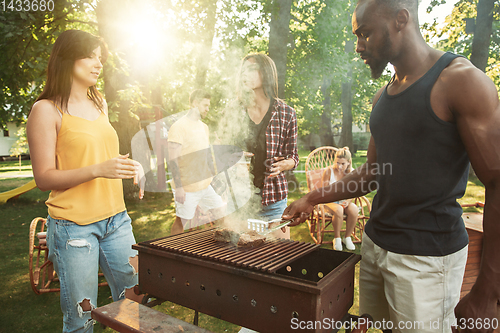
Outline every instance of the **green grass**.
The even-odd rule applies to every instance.
[[[37,189],[35,189],[20,196],[17,200],[9,201],[5,204],[0,206],[2,221],[2,233],[0,233],[0,252],[3,258],[0,271],[0,279],[2,286],[0,293],[0,297],[3,301],[3,308],[0,312],[1,332],[53,332],[60,331],[62,315],[59,306],[59,295],[55,293],[38,296],[31,290],[28,271],[29,226],[32,219],[39,216],[43,217],[47,216],[47,209],[44,203],[49,193],[44,193]],[[0,193],[25,184],[30,178],[19,178],[14,179],[0,179]],[[0,163],[0,170],[8,169],[4,163]]]
[[[0,162],[0,177],[2,177],[2,173],[13,172],[26,171],[30,171],[32,170],[31,165],[31,161],[29,160],[22,160],[21,163],[21,167],[19,166],[19,162],[20,161],[17,160],[13,161],[6,161]]]
[[[62,316],[59,305],[59,293],[48,293],[37,296],[31,289],[29,278],[28,255],[28,241],[30,221],[36,217],[46,217],[47,209],[44,203],[48,196],[48,192],[42,192],[38,189],[34,189],[0,206],[2,221],[2,232],[0,236],[0,252],[4,259],[0,265],[0,279],[3,287],[0,291],[0,297],[3,301],[3,308],[0,312],[0,332],[61,332]],[[128,211],[133,221],[134,233],[138,242],[169,235],[175,212],[171,194],[167,193],[156,194],[148,192],[143,200],[130,200],[126,202]],[[23,185],[33,178],[7,178],[13,175],[19,175],[18,161],[0,162],[0,193]],[[200,314],[200,326],[214,332],[238,332],[239,326],[205,315]],[[166,302],[154,308],[191,323],[194,311],[169,302]],[[460,203],[473,203],[484,200],[484,187],[475,177],[469,181],[467,191]],[[306,192],[305,173],[297,173],[296,177],[301,186],[289,194],[289,203],[299,198]],[[291,238],[298,241],[311,242],[306,223],[292,229]],[[111,302],[109,287],[100,287],[97,307]],[[358,315],[358,292],[356,287],[354,305],[349,312]],[[31,168],[29,161],[22,161],[22,169],[23,175],[30,172]],[[352,164],[360,166],[364,161],[365,157],[355,157]],[[96,324],[94,332],[114,332],[110,328],[104,330]],[[304,164],[308,151],[300,152],[300,162]],[[331,248],[331,244],[325,244],[324,248]],[[356,245],[356,253],[359,253],[359,245]],[[358,156],[367,155],[359,151]],[[359,273],[356,268],[356,280]]]

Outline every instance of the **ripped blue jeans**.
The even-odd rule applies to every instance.
[[[138,284],[138,278],[135,270],[128,260],[137,255],[137,251],[130,247],[136,242],[132,231],[131,220],[125,210],[109,218],[87,225],[79,225],[71,221],[47,218],[47,243],[49,250],[49,260],[53,262],[54,268],[58,275],[60,283],[60,301],[63,314],[63,332],[93,332],[93,322],[90,311],[83,311],[80,303],[85,300],[89,300],[92,309],[96,307],[98,290],[98,271],[100,266],[110,287],[114,301],[125,298],[125,290]]]

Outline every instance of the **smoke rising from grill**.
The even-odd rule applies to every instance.
[[[201,163],[193,168],[199,170],[199,175],[203,175],[210,163],[212,168],[212,185],[226,204],[223,215],[205,214],[197,213],[191,223],[192,227],[218,220],[224,217],[224,227],[240,232],[247,230],[247,219],[255,216],[260,207],[260,198],[256,193],[260,190],[253,186],[253,177],[249,172],[249,156],[244,155],[241,147],[245,146],[244,140],[247,136],[248,130],[246,122],[242,121],[244,114],[243,108],[238,104],[233,102],[226,107],[215,131],[218,145],[211,146],[211,151],[198,151],[190,154],[196,154],[202,156],[207,156],[207,164]],[[187,115],[187,110],[161,119],[155,122],[151,123],[134,135],[132,142],[132,158],[138,161],[144,168],[146,180],[145,192],[176,192],[172,182],[172,175],[169,170],[165,171],[165,162],[169,162],[167,144],[169,129],[176,121]],[[161,184],[161,172],[165,172],[164,176],[167,184]],[[204,179],[196,179],[200,181]]]

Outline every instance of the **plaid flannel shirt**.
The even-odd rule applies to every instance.
[[[267,159],[281,156],[294,159],[295,164],[292,170],[296,168],[299,162],[297,143],[297,120],[295,110],[281,100],[276,100],[273,106],[272,114],[266,132],[266,149]],[[285,174],[283,172],[274,178],[266,177],[264,183],[262,194],[262,205],[266,206],[286,198],[288,193],[288,186]]]

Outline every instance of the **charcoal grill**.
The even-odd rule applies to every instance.
[[[332,332],[324,322],[332,324],[345,318],[353,303],[354,293],[354,276],[355,266],[361,257],[355,254],[323,249],[314,244],[281,239],[269,239],[261,246],[253,248],[238,248],[235,244],[216,242],[212,238],[215,228],[200,230],[138,243],[132,247],[139,251],[139,290],[156,298],[170,301],[229,322],[259,331],[276,333],[293,331],[292,322],[296,326],[299,322],[320,321],[324,324],[303,332]]]

